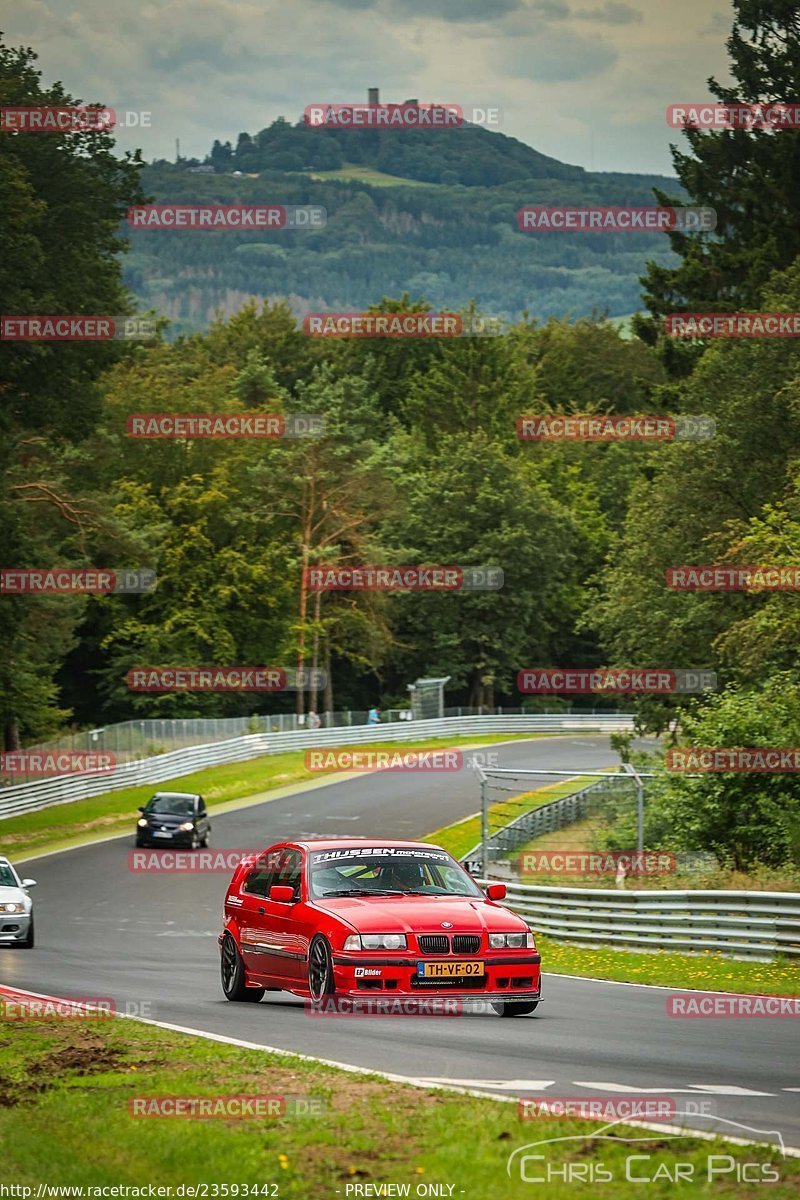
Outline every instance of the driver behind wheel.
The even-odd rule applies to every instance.
[[[389,863],[381,872],[380,887],[394,890],[411,891],[424,890],[426,884],[423,867],[420,863],[407,861]]]

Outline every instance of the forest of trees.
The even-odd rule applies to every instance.
[[[131,694],[124,677],[134,664],[291,664],[301,647],[331,674],[328,703],[341,707],[396,703],[417,675],[449,675],[451,703],[520,704],[515,673],[528,665],[692,666],[717,671],[720,688],[711,699],[682,701],[681,734],[699,745],[800,745],[800,606],[796,592],[678,593],[665,587],[665,570],[676,563],[799,563],[800,544],[800,354],[793,340],[712,340],[676,346],[659,329],[664,311],[800,310],[800,132],[777,134],[728,131],[689,135],[689,150],[674,155],[678,179],[693,201],[716,206],[723,216],[718,234],[690,242],[672,234],[673,268],[653,261],[643,282],[651,314],[628,340],[603,318],[520,320],[501,338],[315,341],[303,335],[288,304],[251,302],[203,332],[127,346],[10,342],[3,345],[0,561],[18,567],[86,564],[155,567],[159,586],[143,596],[4,598],[0,690],[6,747],[45,738],[71,722],[89,726],[139,716],[222,715],[274,710],[279,702],[256,695]],[[0,266],[7,312],[122,312],[130,302],[121,282],[119,222],[128,205],[142,200],[141,167],[115,156],[108,133],[3,139],[0,176],[6,256]],[[670,781],[667,809],[652,805],[654,822],[683,811],[690,845],[714,843],[716,825],[741,823],[741,841],[767,862],[800,855],[800,789],[794,775]],[[463,594],[327,593],[302,605],[301,566],[360,563],[495,564],[506,574],[503,591]],[[720,94],[746,101],[800,94],[797,10],[739,0],[731,53],[738,87]],[[654,444],[521,443],[514,432],[518,415],[555,410],[577,413],[704,413],[717,423],[711,440]],[[289,441],[133,441],[125,433],[129,413],[148,412],[313,412],[327,418],[324,437]],[[1,48],[0,82],[13,103],[64,103],[63,93],[41,83],[30,52]],[[637,702],[643,727],[664,730],[678,701],[654,697]],[[369,299],[377,310],[439,304],[377,286]],[[83,205],[92,219],[63,221],[65,206]],[[295,265],[288,242],[282,251],[289,280]],[[369,199],[344,192],[345,205]]]
[[[363,309],[383,294],[423,296],[435,308],[459,308],[474,300],[486,312],[514,322],[525,314],[543,321],[552,313],[577,317],[599,311],[613,317],[628,316],[640,306],[640,276],[649,257],[668,267],[679,262],[665,238],[653,233],[520,232],[516,214],[526,204],[652,205],[654,187],[683,193],[677,182],[658,176],[590,173],[555,162],[501,134],[475,129],[401,134],[344,133],[351,160],[378,169],[383,160],[368,143],[371,137],[402,137],[437,164],[449,145],[477,139],[476,153],[459,158],[464,171],[428,186],[378,186],[357,178],[324,178],[278,170],[273,155],[243,165],[261,169],[235,176],[238,159],[221,174],[192,174],[186,164],[152,163],[141,172],[142,187],[157,202],[315,204],[327,209],[327,225],[322,229],[212,233],[124,230],[131,243],[123,278],[142,306],[170,316],[169,337],[207,329],[217,311],[233,314],[248,297],[288,302],[297,317],[309,311]],[[466,184],[484,146],[498,163],[497,179]],[[288,137],[294,127],[278,121],[249,144],[256,145],[280,126]],[[325,139],[329,133],[300,126],[306,140]]]

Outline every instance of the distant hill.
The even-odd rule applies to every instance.
[[[677,182],[662,176],[588,172],[541,154],[514,138],[473,126],[450,130],[319,130],[280,119],[256,135],[240,134],[235,145],[216,143],[205,161],[157,162],[143,169],[143,185],[155,202],[184,202],[318,204],[327,208],[327,226],[322,230],[237,233],[131,231],[131,252],[125,262],[127,281],[144,307],[154,307],[172,318],[174,332],[204,328],[215,312],[234,313],[248,297],[288,300],[298,317],[309,311],[363,308],[387,295],[424,295],[436,309],[456,309],[475,299],[482,310],[514,321],[523,311],[540,318],[607,311],[610,316],[629,314],[640,306],[640,277],[649,258],[667,264],[672,258],[664,235],[645,233],[521,233],[517,226],[517,210],[525,204],[617,205],[654,203],[653,186],[681,195]],[[201,164],[213,172],[196,173]]]
[[[300,121],[294,125],[282,118],[254,136],[241,132],[235,145],[216,141],[206,161],[220,171],[240,170],[245,173],[268,171],[295,172],[337,171],[346,165],[364,165],[382,173],[422,182],[448,185],[491,186],[527,179],[577,179],[584,174],[583,168],[570,166],[542,154],[516,139],[468,123],[451,129],[386,130],[313,128]]]

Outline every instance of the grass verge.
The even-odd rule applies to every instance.
[[[716,991],[744,994],[800,995],[800,968],[787,959],[768,963],[728,959],[719,954],[705,951],[694,954],[682,954],[666,951],[645,951],[623,950],[612,947],[585,947],[557,941],[536,933],[537,946],[542,954],[542,967],[547,973],[577,975],[626,982],[666,986],[671,988]]]
[[[211,809],[231,801],[267,798],[275,789],[335,776],[337,772],[310,770],[305,766],[305,749],[214,767],[154,784],[132,787],[6,819],[0,822],[0,852],[12,859],[78,844],[118,832],[133,831],[138,808],[157,790],[200,792]],[[377,742],[357,746],[326,747],[325,751],[350,750],[416,750],[489,745],[484,737],[450,739],[430,739],[406,742]],[[503,737],[503,741],[529,740],[554,734],[522,734]]]
[[[743,1147],[616,1126],[609,1141],[590,1138],[604,1122],[542,1118],[520,1122],[516,1105],[439,1091],[426,1091],[372,1077],[351,1074],[288,1056],[246,1050],[119,1019],[0,1022],[3,1059],[0,1077],[0,1142],[3,1147],[3,1181],[35,1190],[40,1184],[91,1187],[123,1185],[145,1189],[208,1184],[207,1197],[254,1195],[277,1196],[284,1200],[336,1200],[365,1195],[425,1195],[419,1185],[440,1185],[426,1194],[489,1200],[532,1196],[531,1183],[505,1173],[509,1153],[531,1142],[564,1137],[576,1139],[535,1148],[547,1161],[531,1164],[532,1173],[559,1172],[546,1188],[547,1200],[568,1200],[576,1195],[576,1183],[563,1180],[565,1166],[584,1175],[601,1167],[614,1178],[591,1186],[591,1196],[610,1200],[623,1190],[630,1200],[661,1200],[675,1193],[671,1176],[678,1162],[691,1165],[695,1182],[681,1185],[682,1196],[710,1195],[709,1156],[731,1156],[713,1192],[724,1199],[759,1195],[758,1185],[737,1184],[734,1164],[761,1164],[779,1174],[768,1190],[774,1200],[796,1197],[800,1184],[800,1159],[783,1159],[773,1147]],[[213,1098],[232,1095],[295,1096],[313,1099],[317,1113],[249,1119],[134,1117],[129,1108],[135,1098],[171,1096]],[[648,1156],[636,1161],[636,1176],[653,1178],[648,1184],[625,1181],[625,1158],[631,1154]],[[397,1184],[408,1191],[378,1191],[379,1184]],[[631,1146],[622,1138],[648,1138]]]

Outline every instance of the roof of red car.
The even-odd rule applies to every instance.
[[[408,847],[428,848],[433,844],[426,842],[388,838],[338,838],[336,839],[299,839],[293,840],[294,844],[309,849],[332,849],[346,847],[372,847],[385,846]]]

